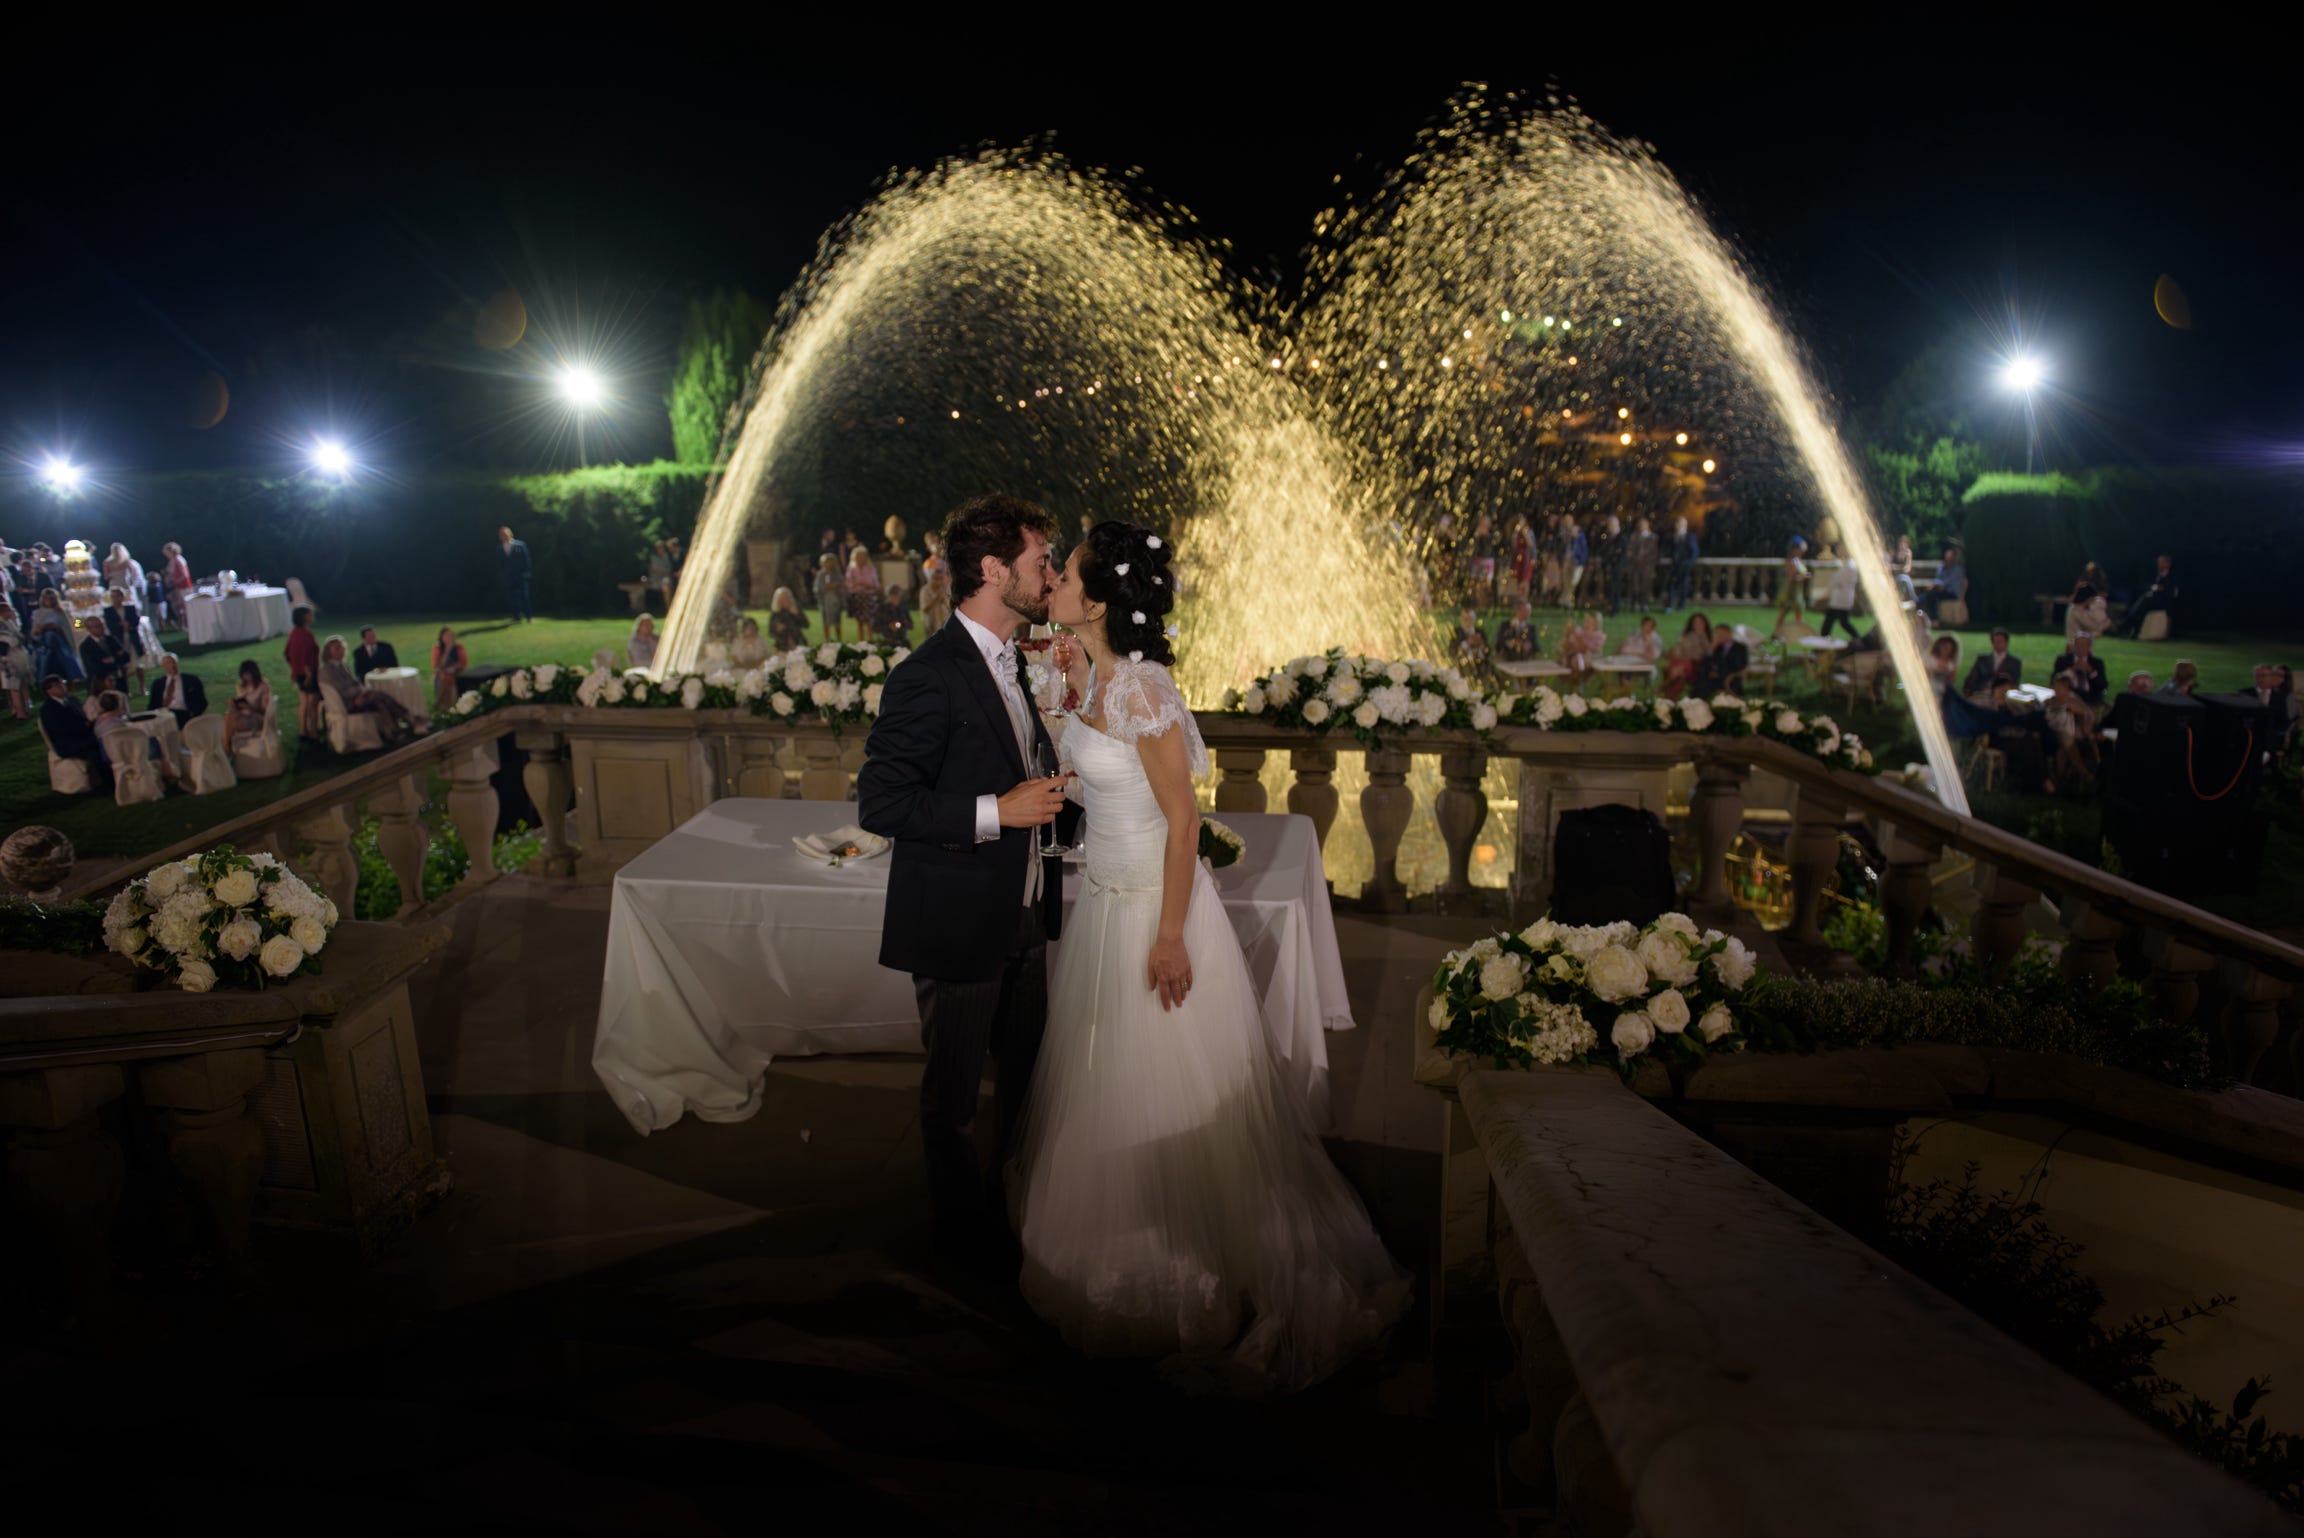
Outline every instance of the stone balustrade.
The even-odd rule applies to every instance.
[[[1699,559],[1691,585],[1691,605],[1774,605],[1782,578],[1783,564],[1781,557],[1704,557]],[[1844,563],[1836,560],[1808,561],[1810,572],[1808,599],[1811,606],[1820,605],[1827,591],[1831,574]],[[1915,560],[1910,571],[1916,588],[1924,588],[1936,578],[1941,562]]]

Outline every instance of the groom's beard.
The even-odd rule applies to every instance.
[[[1020,578],[1012,573],[1004,584],[1001,595],[1003,604],[1031,624],[1044,624],[1048,622],[1048,605],[1045,591],[1036,597],[1028,598],[1024,595]]]

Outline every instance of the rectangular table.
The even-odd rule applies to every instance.
[[[791,849],[790,838],[856,822],[853,803],[731,798],[713,803],[620,870],[615,881],[593,1067],[618,1107],[642,1133],[671,1125],[687,1112],[709,1121],[740,1121],[758,1110],[762,1075],[775,1055],[922,1050],[912,979],[877,964],[890,854],[832,869],[807,860]],[[1313,823],[1302,816],[1228,813],[1223,818],[1247,843],[1247,854],[1215,879],[1262,1000],[1262,1028],[1326,1122],[1327,1056],[1322,1031],[1354,1028]],[[1077,896],[1077,865],[1066,872],[1066,909]],[[1049,947],[1053,969],[1061,942]]]
[[[246,642],[285,634],[291,626],[291,611],[287,591],[279,588],[247,588],[220,598],[195,591],[186,601],[186,628],[191,645]]]

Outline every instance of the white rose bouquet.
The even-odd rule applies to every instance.
[[[1429,1023],[1441,1047],[1455,1053],[1527,1066],[1543,1063],[1608,1063],[1628,1077],[1640,1058],[1651,1055],[1689,1062],[1746,1045],[1737,1018],[1764,985],[1751,951],[1735,938],[1700,927],[1681,913],[1667,913],[1643,928],[1622,921],[1604,926],[1569,926],[1544,917],[1520,932],[1482,940],[1446,957],[1435,975]]]
[[[1299,657],[1253,680],[1244,690],[1226,690],[1221,710],[1322,733],[1343,727],[1370,747],[1379,746],[1385,730],[1456,728],[1486,730],[1500,719],[1480,689],[1456,670],[1421,660],[1392,660],[1347,654],[1337,647],[1318,657]]]
[[[159,867],[127,885],[113,899],[102,921],[106,947],[149,969],[169,975],[166,980],[189,992],[206,992],[218,986],[260,987],[314,969],[339,916],[336,906],[268,854],[242,855],[228,846]]]

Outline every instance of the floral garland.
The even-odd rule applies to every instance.
[[[910,655],[910,647],[829,642],[769,656],[759,667],[743,671],[726,665],[654,679],[637,670],[620,674],[601,667],[588,672],[553,664],[510,670],[481,689],[462,692],[445,717],[453,725],[517,703],[573,704],[586,708],[665,709],[747,709],[756,716],[820,720],[835,727],[866,724],[877,718],[887,673]]]
[[[1707,699],[1592,699],[1540,685],[1530,692],[1484,693],[1456,670],[1421,660],[1394,661],[1347,654],[1337,647],[1318,657],[1299,657],[1254,680],[1245,690],[1226,689],[1222,711],[1322,733],[1346,726],[1368,748],[1380,747],[1383,729],[1467,729],[1483,732],[1503,724],[1549,731],[1676,731],[1723,737],[1760,736],[1792,746],[1835,768],[1874,772],[1873,757],[1855,734],[1843,731],[1828,715],[1805,716],[1788,706],[1769,706],[1722,693]]]
[[[1213,818],[1203,816],[1200,823],[1197,853],[1214,869],[1226,868],[1238,861],[1245,853],[1245,840],[1228,825]]]
[[[157,867],[120,890],[103,915],[105,945],[145,968],[175,974],[171,981],[188,992],[207,992],[219,985],[259,987],[312,968],[338,920],[337,907],[268,854],[242,855],[224,847]]]
[[[1610,1064],[1629,1077],[1639,1058],[1651,1053],[1688,1062],[1745,1046],[1734,1006],[1744,1002],[1759,972],[1753,953],[1738,939],[1699,927],[1683,913],[1666,913],[1641,930],[1625,920],[1603,926],[1563,926],[1545,917],[1517,934],[1501,934],[1448,954],[1435,974],[1428,1021],[1440,1046],[1453,1053],[1531,1066],[1542,1063]]]

